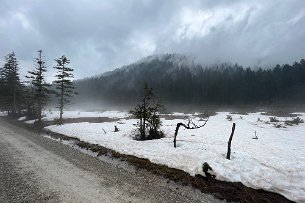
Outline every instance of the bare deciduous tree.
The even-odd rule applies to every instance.
[[[177,123],[174,136],[174,146],[176,149],[176,140],[178,133],[180,127],[182,126],[186,129],[198,129],[204,126],[205,126],[209,119],[209,116],[205,114],[203,115],[206,115],[206,119],[199,122],[204,122],[200,124],[193,123],[195,122],[190,118],[188,118],[188,122],[186,123]]]

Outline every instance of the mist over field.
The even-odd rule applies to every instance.
[[[124,1],[118,0],[110,2],[84,1],[55,1],[49,2],[29,1],[25,2],[5,0],[1,2],[0,11],[1,46],[0,53],[3,56],[14,51],[17,59],[21,81],[28,81],[28,72],[34,69],[38,50],[42,50],[44,63],[46,67],[45,81],[52,84],[56,78],[55,63],[54,59],[65,54],[69,60],[79,94],[73,100],[74,107],[77,104],[87,109],[100,108],[128,108],[136,103],[145,83],[152,87],[157,95],[170,109],[175,106],[188,108],[206,106],[227,107],[252,106],[298,106],[304,102],[304,52],[302,43],[305,39],[305,14],[302,0],[294,0],[287,2],[266,1],[260,0],[246,2],[237,0],[231,1],[165,1]]]
[[[80,94],[76,96],[76,104],[86,104],[86,102],[98,101],[100,102],[94,102],[95,106],[116,108],[121,107],[130,108],[139,102],[140,97],[143,93],[144,83],[153,88],[156,97],[171,111],[202,111],[206,109],[220,110],[243,109],[249,111],[256,111],[264,109],[268,109],[293,111],[304,110],[305,90],[305,61],[303,60],[291,64],[277,65],[269,69],[255,68],[246,68],[238,64],[226,63],[220,63],[208,66],[196,63],[191,59],[183,55],[171,54],[149,56],[131,64],[101,75],[76,81],[76,85]]]
[[[304,137],[305,127],[305,17],[304,0],[291,0],[287,1],[265,0],[244,1],[240,0],[103,0],[57,0],[49,1],[27,0],[1,0],[0,7],[0,202],[219,202],[224,200],[230,202],[305,202],[305,141]]]

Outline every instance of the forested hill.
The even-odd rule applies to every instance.
[[[118,105],[129,103],[133,103],[137,100],[145,82],[154,89],[155,93],[163,102],[177,104],[218,104],[222,105],[241,104],[259,104],[261,105],[282,102],[305,103],[305,60],[303,59],[291,65],[278,65],[270,69],[263,69],[259,68],[253,69],[225,63],[207,67],[191,62],[184,56],[172,54],[167,55],[151,56],[139,61],[138,62],[104,74],[98,77],[89,78],[77,81],[77,86],[79,94],[79,101],[93,100],[98,102]]]

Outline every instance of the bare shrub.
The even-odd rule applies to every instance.
[[[270,118],[270,122],[279,122],[279,120],[275,117],[270,117],[269,120]]]
[[[289,126],[296,125],[297,125],[301,123],[304,123],[304,120],[298,117],[295,118],[291,120],[286,120],[285,123],[287,125],[291,125]]]
[[[227,115],[226,119],[230,121],[232,121],[232,116],[231,115]]]

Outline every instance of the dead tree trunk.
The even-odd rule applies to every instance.
[[[184,126],[186,129],[187,127],[185,124],[181,123],[177,123],[176,130],[175,128],[174,141],[174,148],[176,148],[176,139],[180,126]]]
[[[235,125],[237,124],[233,123],[232,130],[228,143],[227,158],[228,159],[230,160],[231,150],[231,143],[234,133],[235,129]]]

